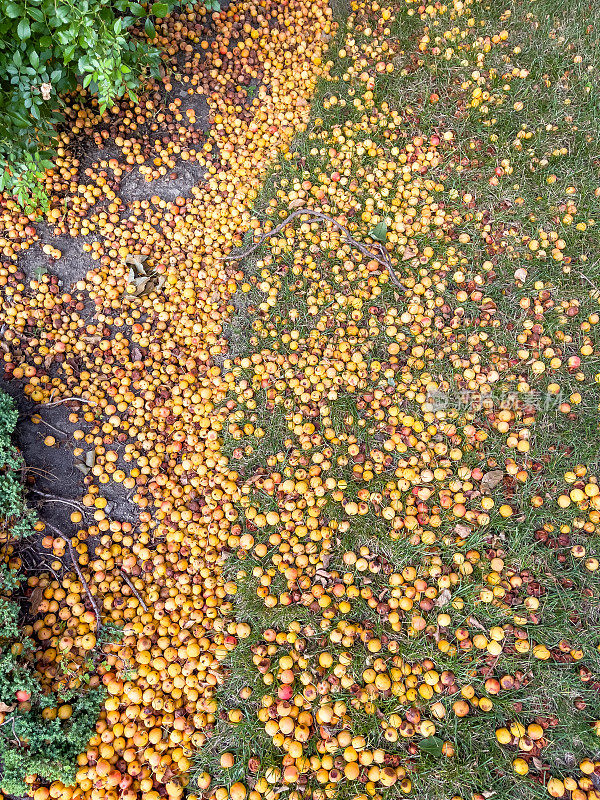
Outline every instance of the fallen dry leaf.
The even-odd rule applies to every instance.
[[[92,450],[85,453],[84,458],[76,457],[74,460],[74,467],[84,475],[88,475],[95,463],[95,451]]]
[[[471,534],[472,530],[467,524],[460,523],[455,526],[454,531],[457,535],[464,539],[465,539]]]
[[[128,282],[135,287],[132,294],[137,297],[142,297],[148,295],[155,289],[159,289],[164,285],[165,277],[159,275],[153,267],[146,267],[145,262],[149,256],[146,255],[137,254],[133,255],[127,255],[123,262],[131,266],[128,276]]]
[[[475,617],[471,615],[471,616],[468,617],[467,622],[476,629],[485,631],[486,630],[485,626],[478,621]]]
[[[33,590],[33,591],[30,597],[29,602],[29,609],[31,614],[36,615],[40,610],[40,606],[44,598],[43,593],[43,589],[40,585]]]
[[[495,488],[502,480],[504,474],[502,470],[496,469],[486,473],[483,477],[481,481],[480,487],[482,492],[489,492]]]
[[[449,589],[443,589],[438,596],[434,602],[434,606],[441,608],[448,604],[451,598],[451,593]]]

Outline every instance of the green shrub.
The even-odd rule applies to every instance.
[[[160,0],[151,4],[117,0],[0,0],[0,158],[6,165],[0,176],[0,191],[4,190],[29,210],[44,205],[45,198],[36,176],[44,169],[50,168],[55,125],[62,121],[63,95],[81,85],[97,95],[101,111],[124,93],[134,98],[141,74],[146,70],[157,72],[160,59],[158,49],[129,34],[133,25],[142,23],[148,36],[154,39],[154,18],[163,17],[177,4],[172,0]],[[218,8],[218,0],[208,0],[207,7]]]
[[[78,697],[66,695],[59,699],[53,693],[44,693],[35,677],[32,661],[33,645],[20,630],[20,605],[11,597],[22,581],[11,559],[11,548],[22,538],[34,531],[35,517],[25,504],[21,475],[22,457],[10,441],[17,421],[18,413],[11,398],[0,391],[0,543],[4,555],[0,565],[0,712],[4,718],[0,730],[0,787],[9,794],[22,795],[28,790],[24,777],[35,773],[45,781],[60,780],[70,784],[75,777],[77,755],[84,750],[92,732],[102,697],[98,690],[91,690]],[[72,705],[72,715],[67,721],[45,719],[42,714],[44,708],[53,707],[66,702]]]

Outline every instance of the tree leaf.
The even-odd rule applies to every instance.
[[[383,244],[386,242],[387,234],[388,230],[388,226],[386,222],[382,221],[377,224],[368,234],[371,238]]]
[[[44,599],[44,591],[41,586],[37,586],[33,591],[29,599],[29,610],[32,615],[36,615],[40,610],[40,606]]]
[[[145,262],[149,256],[140,254],[127,254],[124,259],[124,263],[133,266],[134,276],[141,275],[145,276],[149,274],[143,266],[144,262]]]
[[[17,33],[20,39],[27,39],[31,36],[31,31],[30,24],[28,19],[22,19],[19,23],[17,29]]]
[[[80,456],[75,458],[74,463],[75,468],[79,471],[84,475],[87,475],[95,464],[95,450],[87,451],[82,459]]]
[[[503,470],[497,469],[487,472],[483,477],[480,486],[482,492],[487,493],[494,489],[502,480],[504,475]]]
[[[24,9],[19,5],[15,3],[8,3],[5,8],[5,12],[8,17],[13,19],[17,18],[22,15]]]
[[[438,758],[442,755],[443,745],[443,741],[439,737],[431,736],[424,739],[419,742],[419,748],[424,752],[437,758]]]
[[[446,588],[441,591],[435,601],[434,600],[434,605],[439,608],[442,608],[450,602],[452,596],[450,590]]]
[[[160,18],[164,17],[169,11],[169,7],[167,3],[161,2],[155,2],[151,7],[151,13]]]
[[[146,18],[144,25],[144,29],[147,36],[152,39],[155,38],[156,34],[155,28],[150,18]]]

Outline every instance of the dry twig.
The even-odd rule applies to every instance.
[[[41,407],[45,407],[47,408],[56,406],[66,402],[72,401],[76,401],[80,403],[85,404],[97,406],[99,404],[95,401],[78,397],[73,396],[71,397],[63,398],[59,400],[46,403],[40,404]]]
[[[64,541],[67,546],[73,566],[91,604],[97,621],[97,632],[102,626],[101,613],[100,609],[82,572],[70,538],[64,534],[52,524],[46,521],[45,523],[46,527],[53,531],[56,535]]]
[[[41,498],[40,503],[58,503],[67,505],[81,511],[85,509],[83,505],[72,499],[63,498],[43,492],[34,488],[30,488],[27,490],[37,495]]]
[[[39,418],[39,423],[44,425],[46,426],[60,435],[66,438],[67,437],[67,433],[56,427],[45,420],[39,415],[37,415]]]
[[[245,258],[261,246],[263,242],[281,232],[293,219],[303,215],[308,215],[320,220],[333,224],[344,234],[346,241],[366,256],[373,259],[386,269],[391,280],[399,289],[406,290],[398,279],[394,271],[389,254],[383,244],[375,241],[372,246],[376,252],[355,239],[350,233],[347,228],[334,218],[321,212],[308,208],[302,208],[294,211],[283,221],[270,231],[260,237],[259,241],[248,247],[239,254],[222,257],[218,260],[226,261],[233,260],[239,261]]]
[[[133,583],[129,578],[127,574],[120,568],[120,572],[124,580],[138,600],[140,604],[144,611],[148,612],[148,607],[135,587]]]

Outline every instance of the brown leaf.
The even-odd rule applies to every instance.
[[[79,471],[84,475],[88,475],[95,463],[95,449],[90,451],[86,452],[83,458],[79,457],[75,457],[74,464],[75,468]]]
[[[486,630],[485,626],[478,621],[475,617],[471,615],[471,616],[468,617],[467,622],[473,627],[479,630]]]
[[[131,265],[133,265],[134,269],[141,270],[143,269],[143,265],[149,256],[140,254],[127,254],[124,259],[124,263]]]
[[[40,585],[33,590],[33,591],[30,597],[29,606],[30,613],[34,615],[39,613],[41,604],[44,598],[43,593],[43,589]]]
[[[0,701],[0,713],[7,713],[15,709],[16,708],[16,704],[10,705],[5,704],[4,702]]]
[[[298,198],[291,200],[287,206],[291,209],[296,209],[304,206],[305,202],[302,198]]]
[[[314,578],[314,582],[318,582],[324,587],[326,586],[331,578],[331,574],[322,570],[317,570]]]
[[[146,267],[145,262],[149,256],[138,254],[133,255],[129,254],[124,258],[124,263],[130,265],[131,268],[128,275],[128,282],[134,286],[133,296],[140,297],[150,294],[153,290],[161,288],[165,282],[165,277],[158,275],[154,267]]]
[[[488,472],[484,475],[481,481],[480,487],[482,492],[489,492],[495,488],[502,480],[504,474],[502,470],[496,469]]]
[[[464,539],[468,538],[472,531],[468,525],[460,523],[455,526],[454,531],[458,536]]]
[[[449,603],[451,598],[451,593],[449,589],[443,589],[438,596],[434,602],[434,606],[442,608]]]

